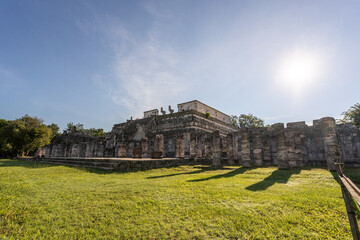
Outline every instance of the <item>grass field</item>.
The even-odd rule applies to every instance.
[[[129,173],[105,172],[99,170],[59,166],[19,160],[8,160],[2,159],[0,163],[0,237],[8,239],[110,239],[266,239],[351,239],[351,233],[340,188],[332,174],[324,169],[307,169],[279,170],[275,167],[257,168],[225,167],[219,170],[214,170],[204,166],[184,166]],[[353,169],[348,175],[358,184],[360,180],[360,170]]]

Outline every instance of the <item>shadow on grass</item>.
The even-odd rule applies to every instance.
[[[283,183],[283,184],[287,183],[290,177],[294,174],[298,174],[302,171],[301,170],[300,168],[296,168],[294,169],[284,170],[278,169],[272,172],[272,174],[264,179],[260,182],[256,183],[245,188],[248,190],[255,191],[263,191],[270,187],[276,183]]]
[[[195,171],[189,172],[183,172],[171,174],[156,176],[147,177],[147,179],[153,179],[169,177],[183,175],[187,175],[196,174],[208,171],[219,170],[229,170],[233,168],[225,168],[215,169],[211,167],[205,166],[207,167],[195,167],[193,168],[198,168],[200,169]]]
[[[215,179],[223,178],[227,178],[235,176],[239,174],[242,174],[246,172],[247,171],[254,169],[255,168],[249,168],[239,167],[241,168],[237,168],[232,171],[226,173],[213,176],[205,178],[200,179],[188,180],[188,182],[198,182],[210,180]]]

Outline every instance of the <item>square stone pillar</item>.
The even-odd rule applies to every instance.
[[[205,136],[204,145],[204,155],[205,159],[210,159],[208,160],[212,159],[212,138],[211,138],[207,136]],[[219,144],[220,146],[220,141]]]
[[[128,143],[127,149],[125,150],[127,150],[126,157],[128,157],[132,158],[133,156],[133,152],[134,144],[135,143],[132,142]]]
[[[249,135],[249,130],[248,128],[244,128],[240,130],[241,142],[241,158],[243,167],[251,167],[251,161],[252,163],[251,154],[251,149]]]
[[[262,137],[263,155],[263,166],[268,166],[272,165],[271,150],[271,143],[270,132],[268,128],[264,128],[262,133]]]
[[[185,147],[184,134],[179,134],[177,135],[176,144],[176,157],[179,158],[184,158],[185,156]]]
[[[127,151],[126,149],[126,145],[123,143],[119,143],[117,147],[117,150],[116,157],[123,158],[127,157],[126,156]]]
[[[189,143],[190,150],[189,148],[190,155],[190,159],[195,159],[196,157],[196,151],[197,151],[196,147],[196,143],[197,137],[195,132],[191,132],[190,137],[190,145]]]
[[[287,147],[285,143],[285,134],[284,125],[283,123],[279,123],[271,126],[274,137],[274,139],[277,143],[277,157],[278,165],[279,169],[288,169],[289,167],[289,163],[287,153]]]
[[[212,156],[211,165],[214,167],[219,167],[221,166],[221,162],[220,153],[221,155],[220,146],[220,138],[219,131],[214,131],[212,134]]]
[[[228,134],[226,138],[227,148],[227,152],[228,164],[230,165],[234,165],[234,135],[232,134]]]
[[[73,144],[71,148],[71,157],[79,157],[79,153],[80,149],[78,148],[80,148],[79,144]]]
[[[88,142],[86,145],[85,157],[92,157],[94,156],[93,151],[94,153],[94,143],[92,142]]]
[[[190,157],[190,132],[186,132],[188,133],[184,133],[184,153],[185,159],[189,159]]]
[[[162,152],[161,158],[162,156],[163,158],[165,154],[164,153],[164,138],[163,134],[157,134],[156,137],[156,146],[155,150],[158,152]]]
[[[253,148],[254,165],[258,167],[262,166],[263,164],[263,156],[262,137],[262,129],[260,128],[253,128],[251,132],[252,132]]]
[[[203,137],[202,139],[201,135],[197,135],[196,140],[196,157],[197,159],[201,159],[203,157],[202,152],[202,143]]]
[[[285,130],[285,143],[287,150],[288,163],[290,168],[295,167],[296,167],[296,161],[295,142],[295,132],[293,128],[290,128],[288,126]]]
[[[142,158],[148,158],[150,157],[148,153],[148,140],[145,138],[144,137],[141,141],[142,154]]]
[[[336,169],[335,163],[340,163],[342,162],[341,155],[340,146],[337,135],[335,119],[330,117],[326,117],[321,119],[320,120],[320,124],[322,131],[324,142],[325,153],[327,162],[327,165],[330,171],[335,171]]]

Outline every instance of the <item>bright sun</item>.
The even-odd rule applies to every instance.
[[[319,55],[314,52],[302,50],[297,50],[283,59],[277,70],[277,80],[279,85],[283,87],[287,90],[291,90],[292,93],[299,94],[303,92],[306,88],[311,87],[316,84],[320,77],[322,71],[321,66],[322,62]]]

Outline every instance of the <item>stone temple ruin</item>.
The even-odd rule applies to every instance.
[[[230,116],[196,100],[179,104],[177,113],[169,106],[169,114],[162,107],[160,112],[156,109],[144,112],[144,118],[133,120],[114,125],[111,132],[104,137],[95,137],[81,133],[65,133],[54,138],[50,144],[38,150],[36,157],[48,162],[75,165],[83,165],[107,169],[134,170],[194,163],[203,164],[210,164],[216,167],[222,164],[235,165],[241,165],[245,167],[274,165],[284,169],[293,167],[314,166],[328,166],[331,171],[335,169],[334,163],[343,161],[346,166],[360,166],[360,130],[347,124],[336,124],[334,119],[328,117],[313,121],[313,125],[309,126],[302,122],[295,122],[286,124],[278,123],[266,128],[248,128],[240,129],[233,127],[230,123]]]

